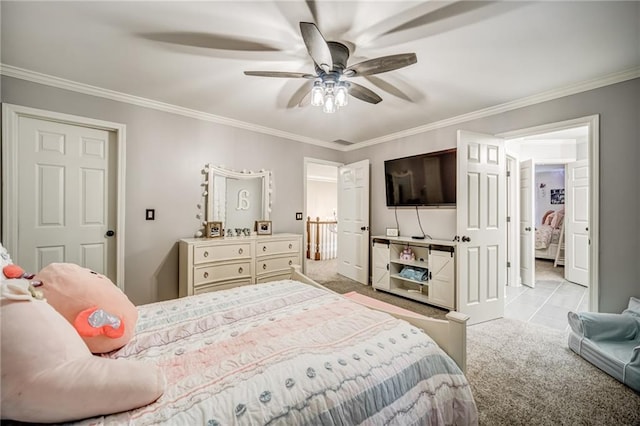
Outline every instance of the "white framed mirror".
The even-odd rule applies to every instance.
[[[256,220],[270,220],[272,186],[271,171],[266,170],[254,171],[236,171],[208,164],[206,168],[207,174],[207,187],[206,218],[207,222],[216,221],[222,222],[225,229],[248,228],[253,231]]]

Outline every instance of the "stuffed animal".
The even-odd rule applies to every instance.
[[[1,281],[0,314],[2,321],[2,330],[0,334],[2,385],[0,389],[0,413],[2,418],[23,422],[46,423],[66,422],[133,409],[151,403],[164,392],[165,381],[162,371],[152,362],[94,356],[71,325],[45,301],[34,299],[29,293],[29,281],[22,278]]]
[[[42,283],[40,289],[50,305],[67,319],[73,326],[93,353],[104,353],[118,349],[130,341],[133,336],[138,316],[137,309],[124,293],[105,276],[77,265],[69,263],[52,263],[37,273],[35,278]]]

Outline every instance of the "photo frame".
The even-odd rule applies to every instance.
[[[205,238],[216,238],[223,237],[224,235],[224,230],[222,224],[222,222],[218,221],[214,221],[212,222],[207,222],[205,229]]]
[[[565,204],[565,189],[563,188],[561,189],[551,189],[550,192],[551,196],[550,203],[553,204]]]
[[[272,221],[264,220],[262,221],[256,221],[255,224],[255,228],[257,235],[271,235],[272,233]]]
[[[391,237],[398,237],[399,234],[398,229],[399,228],[386,228],[386,236]]]

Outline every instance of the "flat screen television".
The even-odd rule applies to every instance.
[[[439,151],[384,161],[386,193],[386,206],[424,206],[456,207],[457,155],[456,149]]]

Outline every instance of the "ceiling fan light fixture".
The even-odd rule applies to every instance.
[[[338,107],[343,107],[348,105],[348,88],[349,83],[345,82],[340,82],[335,90],[335,97],[336,103]]]
[[[323,112],[328,113],[332,113],[336,112],[338,108],[336,104],[335,97],[332,93],[329,93],[324,96],[324,99]]]
[[[325,91],[323,87],[322,82],[319,81],[315,81],[313,87],[311,91],[311,105],[316,106],[322,106],[324,103],[324,93]]]

